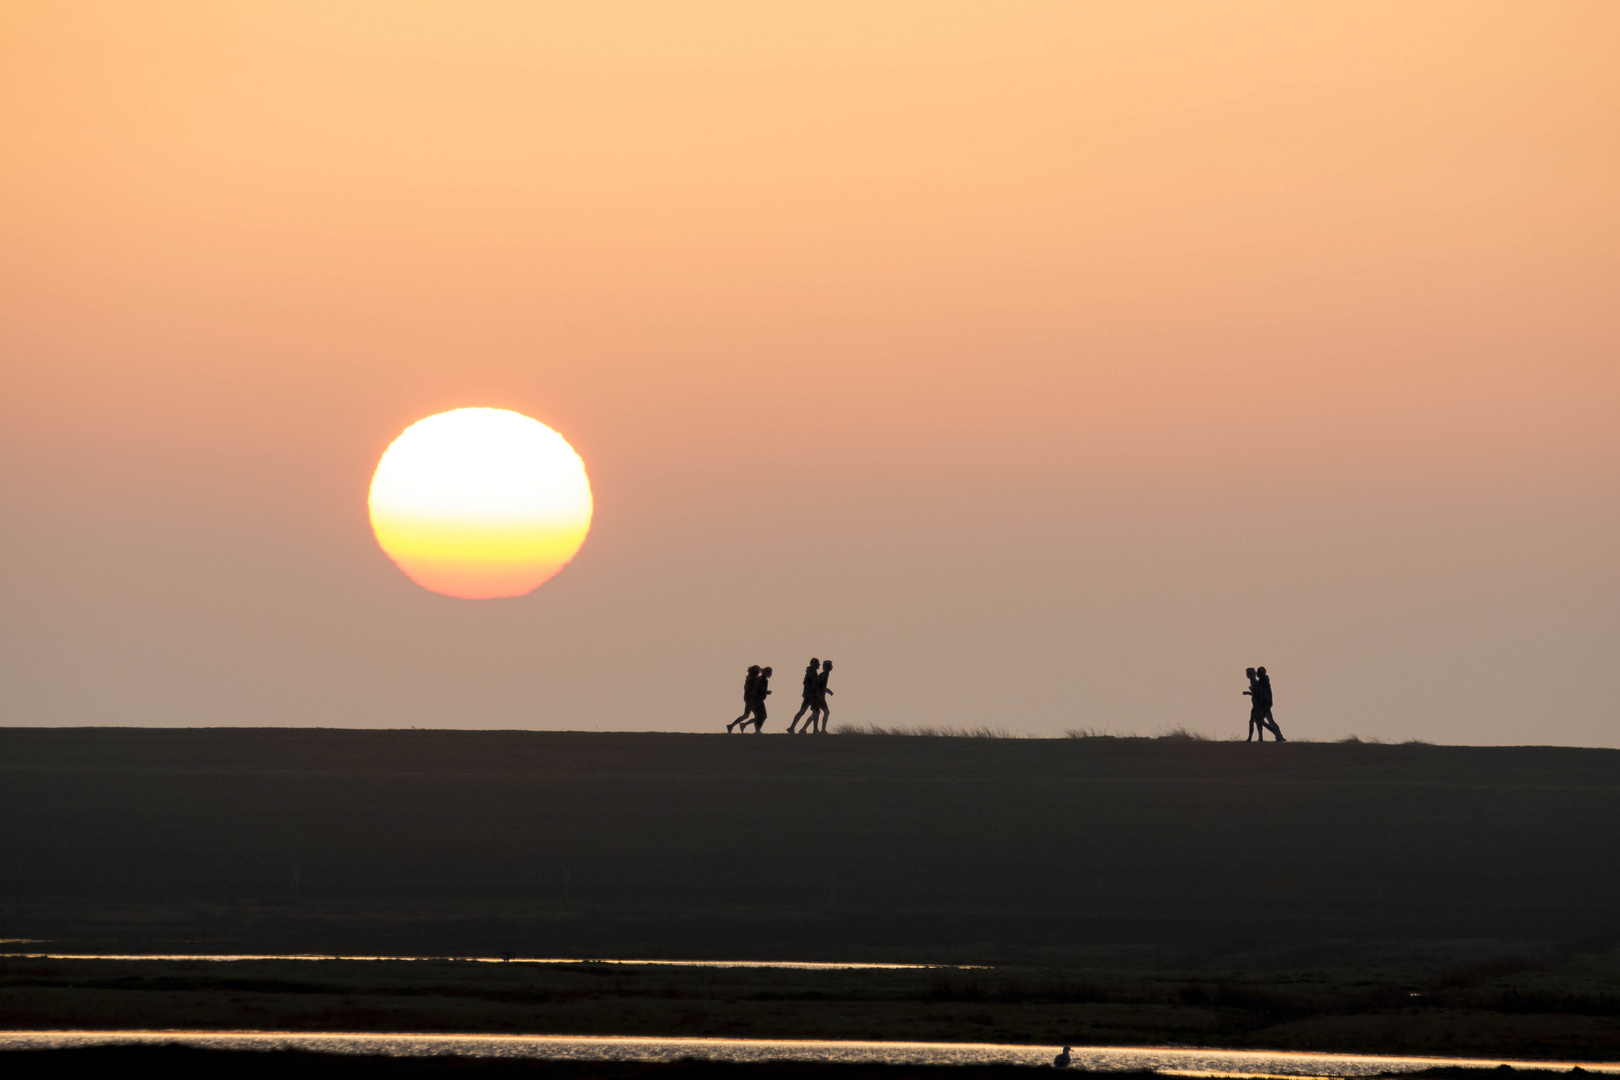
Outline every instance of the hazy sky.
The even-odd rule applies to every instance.
[[[777,667],[772,725],[795,709],[797,675],[810,654],[835,659],[833,721],[851,721],[1242,734],[1244,666],[1268,664],[1289,736],[1620,745],[1620,5],[1609,3],[608,4],[444,3],[13,3],[0,9],[0,723],[336,725],[716,730],[736,714],[746,664]],[[422,591],[381,554],[367,525],[366,488],[381,451],[413,420],[469,404],[515,409],[558,429],[584,457],[596,494],[595,530],[572,566],[526,599],[464,602]]]

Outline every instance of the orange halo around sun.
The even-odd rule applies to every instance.
[[[576,555],[589,530],[594,508],[583,461],[562,436],[540,422],[507,409],[465,408],[431,416],[410,426],[387,449],[376,467],[369,498],[371,524],[380,546],[409,578],[431,591],[462,598],[479,599],[522,596],[551,578]]]

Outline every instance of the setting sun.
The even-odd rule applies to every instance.
[[[525,595],[555,575],[579,550],[590,528],[594,504],[583,462],[564,438],[540,422],[507,409],[465,408],[431,416],[410,426],[390,445],[377,466],[369,496],[371,523],[380,546],[409,578],[426,589],[455,597],[481,599]]]

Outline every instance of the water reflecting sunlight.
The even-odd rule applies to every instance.
[[[402,1056],[458,1056],[611,1061],[674,1061],[685,1058],[732,1062],[780,1061],[930,1065],[1048,1065],[1059,1047],[1002,1044],[688,1038],[339,1033],[318,1032],[46,1031],[0,1032],[0,1050],[50,1049],[127,1044],[176,1044],[218,1050],[298,1050],[310,1052]],[[1080,1047],[1073,1050],[1073,1065],[1100,1071],[1156,1070],[1173,1075],[1239,1077],[1358,1077],[1452,1065],[1492,1068],[1506,1063],[1516,1068],[1571,1069],[1620,1075],[1620,1063],[1607,1063],[1353,1055],[1287,1052],[1129,1047]]]

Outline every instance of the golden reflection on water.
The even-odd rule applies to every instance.
[[[37,1032],[0,1032],[0,1050],[46,1049],[115,1044],[179,1044],[206,1048],[261,1051],[291,1049],[313,1052],[400,1056],[458,1056],[615,1061],[672,1061],[684,1058],[736,1062],[782,1061],[940,1065],[998,1064],[1043,1065],[1050,1063],[1058,1047],[1003,1044],[687,1038],[387,1034],[324,1032],[41,1031]],[[1588,1072],[1620,1074],[1620,1063],[1564,1062],[1137,1047],[1077,1047],[1072,1052],[1073,1065],[1097,1071],[1154,1070],[1172,1075],[1275,1080],[1354,1077],[1448,1066],[1570,1069],[1578,1066]]]
[[[543,958],[491,956],[395,956],[316,954],[78,954],[31,953],[0,953],[0,959],[131,961],[245,962],[254,961],[316,961],[403,962],[438,961],[556,965],[600,964],[604,965],[813,970],[989,970],[985,965],[731,960],[611,959],[587,958]]]

